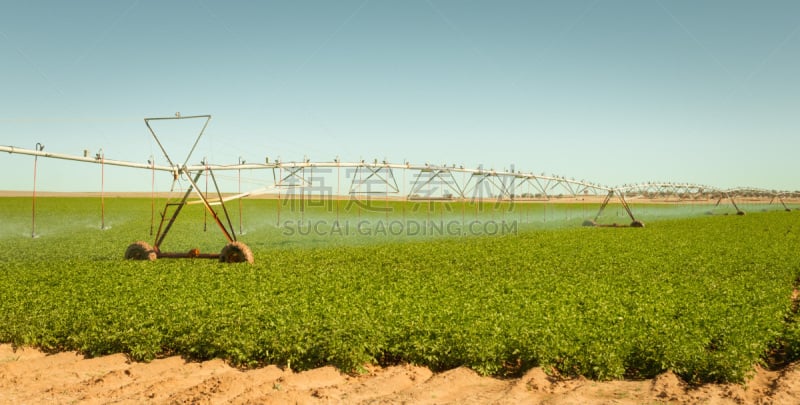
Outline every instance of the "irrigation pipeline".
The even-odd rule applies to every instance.
[[[348,195],[386,195],[393,194],[411,200],[433,201],[470,200],[549,201],[563,196],[574,197],[594,196],[605,197],[601,211],[615,196],[635,222],[627,200],[631,198],[657,198],[681,202],[701,199],[729,200],[741,212],[735,204],[734,198],[754,197],[777,200],[787,209],[784,198],[800,198],[800,191],[781,191],[750,187],[723,189],[711,186],[689,183],[653,182],[630,184],[612,187],[560,176],[478,168],[472,169],[463,166],[380,162],[378,161],[342,162],[337,158],[332,161],[316,162],[308,160],[287,162],[266,160],[262,163],[246,163],[240,158],[238,163],[228,165],[210,164],[204,161],[197,165],[156,165],[153,160],[143,163],[107,159],[99,154],[94,157],[45,152],[41,149],[34,150],[0,145],[0,152],[124,167],[137,168],[170,173],[175,179],[184,174],[204,172],[211,174],[215,172],[236,170],[240,174],[242,170],[271,170],[273,174],[273,184],[261,191],[242,192],[225,200],[238,199],[269,190],[277,191],[280,196],[281,190],[301,189],[303,193],[316,190],[315,178],[311,174],[316,169],[326,169],[337,177],[337,190],[341,169],[349,170],[352,178]],[[401,196],[402,191],[396,182],[395,170],[401,170],[403,180],[410,171],[413,183],[405,196]],[[458,180],[457,173],[463,174]]]

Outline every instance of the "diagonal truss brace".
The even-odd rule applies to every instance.
[[[197,146],[205,131],[211,118],[211,115],[181,116],[177,113],[175,117],[167,117],[145,118],[144,120],[147,127],[156,142],[167,160],[174,169],[178,170],[182,167],[186,167],[187,164]],[[206,118],[202,128],[199,133],[186,157],[182,165],[178,166],[169,155],[150,124],[151,121],[171,120],[190,119],[196,119],[199,118]]]
[[[465,198],[465,190],[460,185],[450,170],[446,169],[433,168],[431,169],[421,170],[420,173],[431,173],[424,182],[420,182],[420,179],[424,176],[417,175],[409,193],[409,198],[416,198],[411,196],[413,196],[419,193],[422,189],[430,184],[437,179],[441,180],[443,185],[444,185],[450,190],[454,192],[460,198]],[[449,176],[449,180],[446,176]]]
[[[373,167],[366,165],[361,166],[357,166],[353,175],[353,179],[349,190],[349,194],[375,194],[398,193],[401,191],[400,190],[392,169],[386,166],[381,166]],[[364,191],[358,190],[367,184],[373,178],[379,179],[381,183],[387,187],[387,191],[372,191],[368,190]],[[365,178],[359,180],[359,172],[362,168],[366,169],[371,173]],[[384,169],[388,173],[385,175],[380,175]]]
[[[273,168],[273,176],[275,180],[275,187],[295,188],[310,187],[311,185],[311,181],[305,177],[305,166],[280,166],[288,171],[286,175],[281,174],[281,177],[279,181],[275,173],[276,168]],[[287,184],[291,179],[295,179],[299,180],[299,184],[291,183]]]
[[[624,193],[611,189],[606,196],[597,213],[593,222],[591,222],[592,225],[596,225],[598,221],[604,210],[612,198],[616,195],[620,202],[623,207],[632,221],[630,226],[635,227],[642,227],[645,225],[636,219],[629,205],[624,196]]]

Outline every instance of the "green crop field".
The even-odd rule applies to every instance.
[[[490,204],[406,203],[378,200],[367,206],[342,201],[319,205],[305,200],[301,209],[269,200],[243,201],[241,238],[254,252],[256,264],[225,264],[203,259],[160,259],[154,262],[122,260],[126,246],[137,240],[150,241],[151,202],[147,199],[106,198],[105,205],[106,230],[101,230],[99,198],[41,198],[37,200],[36,238],[31,238],[31,199],[3,197],[0,201],[0,342],[37,347],[50,351],[77,350],[89,356],[123,352],[138,361],[176,354],[192,359],[223,358],[235,365],[249,367],[275,363],[299,370],[329,364],[354,372],[364,365],[409,362],[443,370],[464,365],[488,375],[515,376],[532,367],[598,379],[645,378],[671,369],[689,382],[744,381],[755,365],[789,361],[800,357],[800,332],[791,296],[800,274],[800,213],[768,208],[768,212],[705,216],[706,206],[636,206],[647,228],[586,228],[579,225],[596,214],[597,204]],[[218,252],[226,241],[195,205],[181,217],[163,246],[164,250]],[[630,222],[618,206],[607,209],[603,222]],[[424,233],[413,227],[433,223],[438,219],[453,231]],[[239,203],[229,204],[235,229],[239,231]],[[350,223],[347,233],[340,224]]]

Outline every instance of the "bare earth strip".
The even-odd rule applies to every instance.
[[[582,379],[560,379],[549,376],[540,368],[532,369],[519,379],[499,379],[480,376],[465,367],[434,374],[426,368],[407,365],[368,369],[364,375],[345,375],[330,366],[298,373],[272,366],[243,371],[230,367],[222,361],[187,362],[176,356],[147,363],[131,363],[123,354],[90,359],[68,352],[49,355],[27,348],[15,350],[9,345],[0,345],[0,403],[31,403],[134,404],[138,403],[191,404],[273,404],[293,403],[316,404],[350,403],[389,404],[518,404],[586,404],[698,403],[707,404],[793,404],[800,400],[800,366],[795,364],[776,372],[757,368],[755,376],[745,385],[707,385],[690,388],[672,373],[665,373],[652,380],[598,382]]]

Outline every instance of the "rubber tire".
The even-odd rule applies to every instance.
[[[634,220],[630,225],[630,227],[639,228],[644,228],[644,226],[645,226],[643,222],[639,220]]]
[[[143,241],[138,241],[130,245],[129,245],[125,252],[125,259],[132,260],[144,260],[155,261],[157,257],[155,250],[147,243]]]
[[[220,262],[227,263],[241,263],[246,262],[251,264],[254,262],[254,258],[251,249],[244,243],[236,241],[227,244],[220,252]]]

